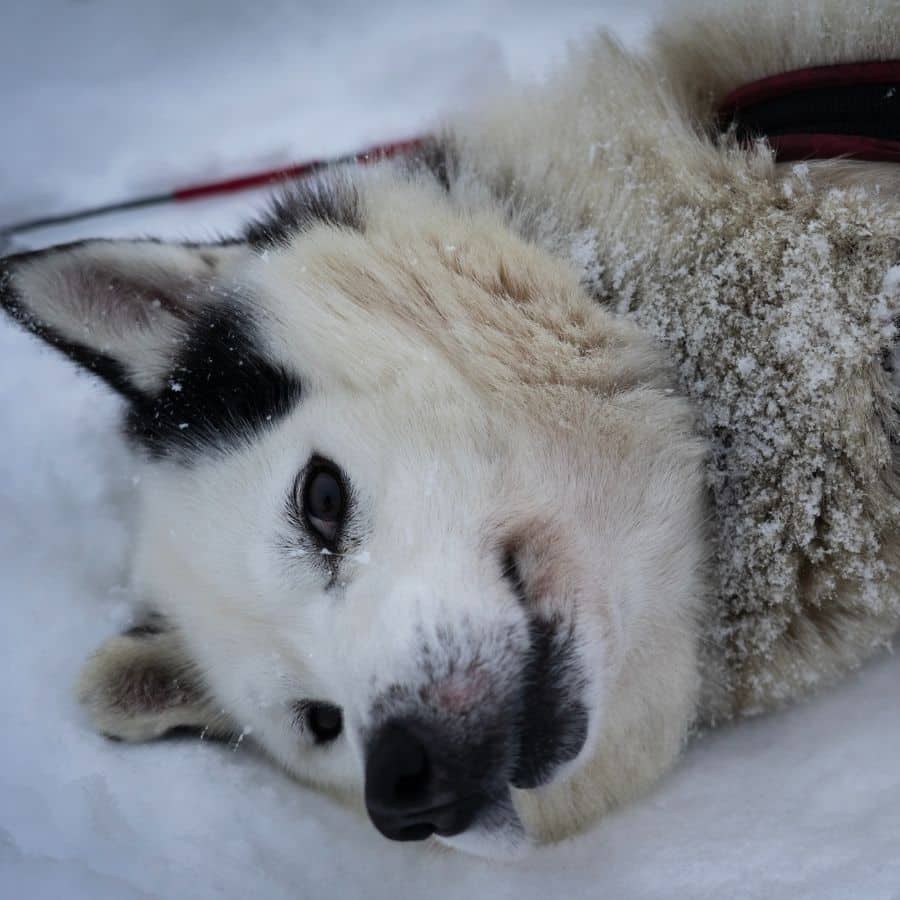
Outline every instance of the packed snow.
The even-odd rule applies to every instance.
[[[76,672],[93,647],[131,621],[127,577],[135,474],[117,430],[118,400],[32,339],[0,321],[0,647],[0,717],[0,898],[402,897],[825,898],[900,899],[900,658],[886,655],[839,687],[789,711],[747,721],[696,740],[675,772],[642,801],[610,817],[589,833],[509,865],[387,841],[359,815],[292,781],[259,755],[250,736],[229,746],[189,738],[139,746],[110,743],[92,733],[71,695]],[[419,8],[408,0],[396,4],[176,3],[42,0],[5,9],[0,37],[0,102],[4,124],[0,223],[292,160],[344,152],[375,141],[419,133],[443,110],[456,108],[511,77],[540,77],[592,23],[610,23],[628,40],[639,40],[656,3],[464,1]],[[263,201],[256,193],[116,216],[35,233],[15,245],[20,250],[84,236],[154,235],[200,239],[232,230]]]

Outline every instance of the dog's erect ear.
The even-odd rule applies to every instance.
[[[171,360],[196,314],[229,294],[221,287],[249,251],[244,244],[195,246],[143,241],[113,241],[95,240],[0,259],[0,305],[28,329],[67,354],[80,365],[96,373],[128,398],[157,391],[170,368]]]
[[[152,740],[176,729],[185,728],[195,729],[211,738],[225,738],[238,733],[232,721],[207,694],[199,673],[187,657],[175,631],[161,630],[155,624],[136,628],[109,640],[89,659],[81,673],[77,690],[78,700],[86,709],[96,729],[105,736],[131,742]]]

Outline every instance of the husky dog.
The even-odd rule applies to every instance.
[[[379,832],[398,841],[426,839],[496,857],[570,834],[643,791],[673,764],[692,729],[782,703],[849,670],[893,638],[900,615],[897,418],[892,339],[900,298],[900,179],[889,165],[840,162],[778,167],[766,141],[748,142],[716,120],[716,105],[728,92],[755,79],[807,66],[900,58],[900,20],[895,2],[760,2],[729,10],[710,6],[661,29],[640,56],[601,35],[577,51],[558,76],[450,124],[408,159],[334,169],[295,186],[238,240],[210,246],[95,240],[9,257],[0,264],[2,305],[11,316],[117,390],[126,399],[125,431],[143,465],[134,582],[147,605],[135,628],[108,641],[87,664],[77,691],[98,731],[138,742],[187,726],[218,736],[246,732],[295,776],[362,803]]]

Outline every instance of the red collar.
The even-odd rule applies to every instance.
[[[742,140],[767,139],[780,162],[841,157],[877,161],[900,162],[900,60],[854,63],[806,68],[769,77],[744,85],[729,94],[719,106],[719,120],[723,130],[733,127]]]

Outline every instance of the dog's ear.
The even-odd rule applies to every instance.
[[[132,742],[152,740],[176,729],[194,729],[211,738],[226,738],[238,732],[229,716],[208,696],[199,672],[189,660],[175,631],[161,630],[156,624],[135,628],[104,643],[83,667],[77,689],[78,700],[86,709],[96,729],[107,737]]]
[[[158,391],[178,348],[197,313],[229,295],[222,286],[249,252],[245,244],[192,246],[145,241],[112,241],[96,240],[54,247],[47,250],[16,255],[0,260],[0,305],[21,324],[132,399]]]

